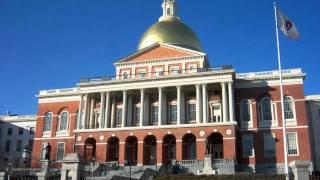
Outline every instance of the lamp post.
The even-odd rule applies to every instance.
[[[26,169],[28,165],[27,165],[30,160],[31,153],[28,147],[26,145],[22,152],[22,158],[24,162],[25,167]]]

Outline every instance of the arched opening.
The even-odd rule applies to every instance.
[[[216,133],[211,133],[208,140],[209,146],[209,153],[212,154],[212,158],[215,159],[223,159],[224,155],[223,148],[223,137],[220,133],[214,132]]]
[[[163,140],[163,155],[162,160],[163,164],[169,164],[171,159],[176,159],[176,138],[172,135],[166,135]]]
[[[187,134],[183,136],[182,143],[182,159],[185,160],[195,160],[196,158],[196,137],[192,134]]]
[[[146,136],[144,140],[143,151],[143,164],[146,165],[155,165],[157,162],[157,157],[156,148],[157,144],[155,136],[148,135],[150,136]]]
[[[107,157],[106,161],[108,162],[113,161],[119,161],[119,139],[116,137],[112,137],[108,139],[107,146]]]
[[[84,154],[84,158],[86,161],[90,161],[95,159],[96,155],[96,140],[93,138],[88,138],[85,142]]]
[[[129,161],[127,162],[134,166],[137,165],[137,155],[138,145],[138,141],[136,137],[135,136],[131,136],[127,138],[125,142],[125,160]]]

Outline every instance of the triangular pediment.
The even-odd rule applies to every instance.
[[[196,51],[181,47],[177,46],[160,43],[157,43],[153,45],[139,51],[131,55],[116,62],[117,63],[131,63],[149,61],[178,58],[187,57],[197,56],[201,55],[205,55],[204,53]]]

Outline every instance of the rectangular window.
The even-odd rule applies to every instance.
[[[152,124],[154,125],[158,123],[158,106],[153,105],[152,108],[151,114]]]
[[[243,155],[245,157],[250,157],[254,156],[254,142],[253,135],[251,134],[245,134],[247,135],[243,135],[242,143]]]
[[[65,149],[64,150],[65,146],[64,143],[58,143],[57,152],[57,161],[59,161],[63,160],[64,155],[65,151],[64,153]]]
[[[288,149],[288,155],[296,155],[298,154],[298,150],[297,135],[296,133],[287,133],[287,137]]]
[[[31,150],[33,149],[33,144],[34,140],[32,139],[30,139],[28,143],[28,149]]]
[[[141,71],[140,73],[139,71],[139,77],[142,78],[146,77],[146,72],[145,71]]]
[[[17,140],[16,149],[17,152],[20,152],[22,147],[22,140]]]
[[[264,134],[264,149],[265,157],[274,157],[275,155],[275,139],[273,134],[267,133],[268,134]]]
[[[34,134],[35,130],[35,128],[34,127],[30,127],[29,132],[29,134]]]
[[[163,76],[164,73],[162,68],[158,68],[157,70],[156,68],[155,76]]]
[[[173,124],[177,122],[177,105],[169,105],[169,120],[170,120],[169,124]]]
[[[179,67],[175,67],[171,68],[171,74],[179,74],[180,72]]]
[[[122,124],[122,108],[117,108],[116,111],[116,125],[118,126]]]
[[[196,104],[187,104],[187,118],[188,122],[192,122],[196,120]]]
[[[0,126],[0,138],[2,135],[2,128]]]
[[[136,105],[135,110],[134,123],[132,124],[136,125],[139,125],[140,119],[140,107],[137,107]]]
[[[7,135],[11,136],[12,134],[13,129],[12,128],[8,128],[7,131]]]
[[[12,141],[8,140],[7,139],[5,147],[5,151],[8,152],[10,151],[11,143],[11,142]]]
[[[18,133],[19,135],[23,135],[24,128],[21,128],[20,126]]]

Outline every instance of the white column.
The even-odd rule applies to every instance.
[[[233,88],[233,84],[232,82],[228,82],[228,89],[229,105],[229,121],[231,122],[235,121],[235,117],[234,116],[235,112],[234,107],[234,95]]]
[[[201,88],[200,84],[196,84],[196,122],[198,125],[201,121]]]
[[[141,127],[143,126],[144,114],[144,101],[145,97],[144,99],[145,94],[145,90],[143,89],[141,89],[140,92],[141,92],[140,99],[140,119],[139,126]]]
[[[108,92],[110,91],[106,92],[106,103],[105,108],[104,123],[105,121],[104,125],[104,128],[112,127],[110,125],[110,92]]]
[[[203,106],[202,111],[203,109],[203,114],[202,112],[203,118],[203,123],[207,123],[208,121],[208,97],[207,88],[207,84],[202,84],[202,93],[203,101],[202,99]]]
[[[163,98],[162,100],[163,96],[163,88],[161,87],[159,88],[158,89],[159,93],[158,98],[159,98],[158,103],[158,126],[161,126],[162,122],[162,112],[163,114],[162,110],[163,104],[162,106]]]
[[[223,122],[227,122],[228,117],[228,113],[226,112],[228,112],[227,107],[227,98],[226,83],[224,82],[221,83],[222,91],[222,104],[223,112],[222,116]]]
[[[79,105],[78,116],[77,118],[79,118],[75,121],[77,121],[77,128],[78,130],[81,129],[82,121],[82,117],[83,111],[82,113],[83,107],[84,95],[82,94],[81,93]]]
[[[181,123],[181,87],[179,84],[177,87],[177,125],[180,125]]]
[[[90,110],[90,118],[89,125],[89,129],[91,129],[95,127],[94,124],[94,111],[95,99],[93,98],[91,99]]]
[[[116,109],[116,98],[115,95],[112,99],[112,103],[111,114],[111,122],[110,127],[113,128],[115,127],[115,123]]]
[[[81,121],[82,124],[81,127],[82,125],[81,129],[85,129],[86,127],[87,116],[88,112],[87,114],[88,110],[88,94],[87,94],[85,95],[84,96],[84,102],[85,100],[84,105],[84,109],[80,109],[83,111],[82,121],[81,119],[82,123]]]
[[[122,113],[122,123],[121,127],[125,127],[126,119],[127,105],[127,92],[125,89],[123,92],[123,98]]]
[[[101,94],[100,107],[100,114],[99,123],[99,127],[97,128],[103,128],[104,126],[105,125],[101,123],[104,122],[105,108],[105,93],[103,92],[99,93]]]

